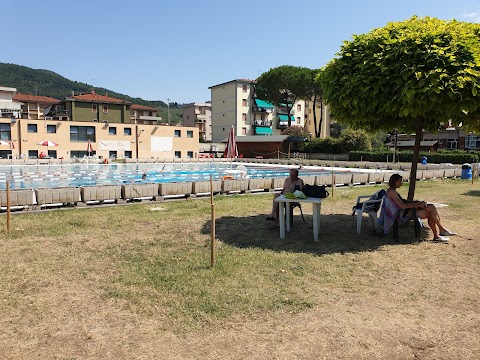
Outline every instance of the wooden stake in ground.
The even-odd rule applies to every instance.
[[[11,227],[11,223],[10,204],[10,185],[9,181],[6,181],[6,189],[7,215],[7,232],[9,232]]]
[[[210,246],[211,250],[211,267],[215,267],[215,205],[213,199],[213,182],[212,175],[210,175],[210,190],[211,210],[211,242]]]

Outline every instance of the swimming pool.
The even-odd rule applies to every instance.
[[[62,165],[18,165],[0,166],[0,189],[6,190],[6,180],[10,180],[10,189],[50,188],[96,186],[101,185],[116,185],[130,183],[155,183],[201,181],[210,179],[210,174],[215,181],[222,177],[222,172],[231,168],[235,169],[240,164],[246,167],[249,178],[258,178],[287,177],[290,168],[299,166],[264,165],[257,165],[238,163],[231,165],[227,163],[168,163],[164,164],[154,163],[136,163],[134,164],[84,164]],[[300,177],[310,175],[331,175],[331,168],[307,167],[300,170]],[[348,169],[335,168],[334,171],[343,173],[354,169]]]

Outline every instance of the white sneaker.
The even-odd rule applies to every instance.
[[[438,234],[441,236],[453,236],[457,235],[457,234],[447,229],[445,229],[445,231]]]
[[[438,237],[433,239],[432,241],[437,242],[443,243],[447,243],[449,242],[449,238],[441,235],[439,236]]]

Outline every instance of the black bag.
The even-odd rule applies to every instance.
[[[329,192],[326,189],[325,185],[320,185],[322,186],[316,185],[310,185],[306,184],[304,188],[303,193],[308,197],[321,198],[325,198],[329,196]]]

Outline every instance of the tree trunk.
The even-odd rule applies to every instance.
[[[419,159],[421,139],[422,139],[422,132],[424,119],[422,117],[418,116],[416,120],[415,143],[414,147],[414,151],[412,159],[412,165],[410,175],[410,179],[408,195],[407,200],[413,200],[414,198],[416,182],[416,177]]]
[[[318,128],[318,132],[317,137],[320,137],[321,135],[321,131],[323,120],[323,110],[324,112],[323,103],[323,97],[320,97],[320,120]]]
[[[317,97],[318,96],[314,95],[312,103],[313,109],[313,119],[314,125],[315,137],[319,137],[318,131],[317,130],[317,126],[316,109],[316,101]]]

